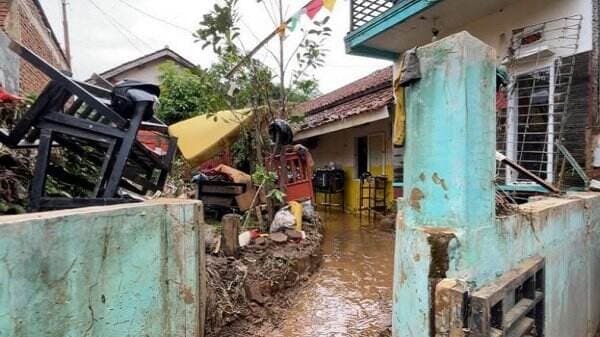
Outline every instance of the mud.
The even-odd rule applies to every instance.
[[[208,306],[207,336],[313,337],[328,336],[342,336],[371,337],[390,336],[392,296],[394,236],[391,217],[382,224],[381,219],[370,222],[366,219],[340,213],[322,214],[322,228],[319,222],[310,229],[308,239],[298,244],[288,243],[282,246],[271,242],[268,247],[250,247],[244,250],[239,260],[211,257],[209,265],[210,278],[214,284],[208,284],[213,290]]]
[[[205,336],[266,336],[260,332],[265,327],[274,326],[283,319],[282,314],[290,304],[288,290],[297,288],[302,281],[308,280],[309,276],[318,270],[322,259],[320,250],[322,237],[320,220],[316,219],[311,222],[305,222],[303,228],[307,235],[306,239],[297,243],[291,242],[279,244],[269,240],[256,240],[247,247],[242,248],[238,259],[211,255],[207,257],[208,285],[208,293],[206,313]]]
[[[322,249],[324,255],[321,270],[317,273],[290,298],[293,305],[285,312],[285,319],[270,331],[265,331],[264,336],[283,337],[299,337],[342,336],[371,337],[385,336],[391,323],[393,268],[394,234],[388,231],[381,231],[379,220],[371,223],[365,218],[361,219],[355,216],[337,213],[323,214],[324,234]]]

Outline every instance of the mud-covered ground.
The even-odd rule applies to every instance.
[[[226,336],[269,336],[263,332],[277,326],[290,303],[291,294],[301,283],[318,270],[322,257],[320,250],[322,235],[321,222],[317,219],[304,222],[303,229],[306,233],[306,239],[297,242],[277,243],[268,239],[255,241],[241,249],[240,258],[208,255],[207,260],[208,282],[208,293],[205,330],[206,337]]]

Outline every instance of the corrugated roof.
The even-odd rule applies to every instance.
[[[295,111],[306,115],[304,122],[300,125],[299,129],[304,130],[316,127],[352,116],[377,110],[389,104],[394,101],[392,86],[393,67],[392,66],[379,70],[363,78],[315,99],[301,104],[296,107]]]

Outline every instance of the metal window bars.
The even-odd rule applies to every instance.
[[[576,56],[579,46],[582,16],[574,15],[524,27],[513,30],[508,55],[505,61],[512,79],[506,90],[508,103],[506,109],[500,109],[497,114],[497,150],[548,182],[561,185],[565,179],[564,161],[565,157],[559,149],[558,143],[568,150],[572,145],[572,137],[565,137],[566,133],[575,133],[583,131],[585,125],[570,123],[569,101],[576,67]],[[506,191],[526,190],[534,187],[531,181],[521,176],[515,171],[499,165],[497,175],[497,183]]]
[[[351,0],[350,9],[351,13],[350,27],[350,31],[353,31],[365,25],[374,19],[394,6],[398,2],[413,2],[411,1],[385,0]]]

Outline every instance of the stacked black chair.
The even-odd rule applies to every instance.
[[[125,190],[143,195],[163,189],[176,149],[176,139],[168,136],[167,126],[153,116],[158,100],[159,88],[153,85],[132,81],[128,81],[116,86],[112,90],[76,81],[50,65],[30,50],[13,41],[9,48],[49,77],[50,81],[34,103],[8,133],[0,131],[0,142],[12,148],[35,147],[38,151],[31,188],[29,210],[34,211],[114,204],[134,201],[118,192]],[[95,166],[95,178],[76,176],[65,167],[52,163],[52,149],[58,147],[65,151],[70,151]],[[166,138],[169,144],[166,154],[156,153],[136,139],[139,130],[147,130],[155,132]],[[73,184],[90,193],[84,196],[51,195],[47,190],[48,177],[67,185]],[[81,163],[67,163],[67,165],[78,165]]]

